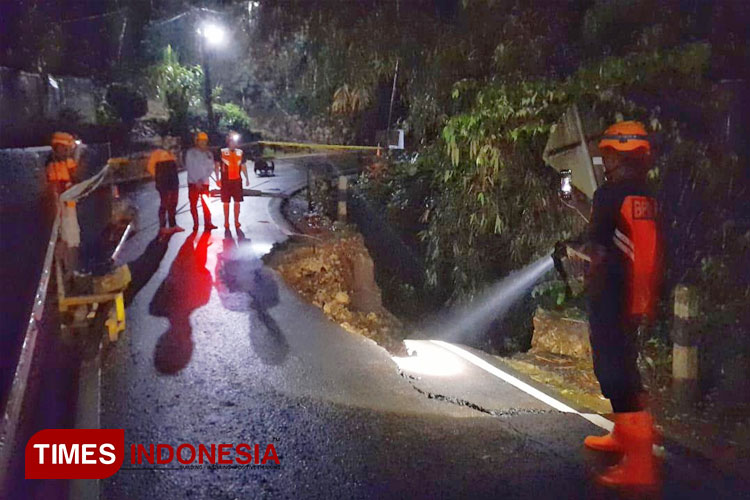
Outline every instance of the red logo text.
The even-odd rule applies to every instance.
[[[204,465],[230,465],[234,464],[245,465],[281,465],[274,446],[271,442],[263,447],[258,444],[251,445],[247,443],[233,444],[226,443],[218,444],[200,444],[196,445],[185,443],[176,446],[165,444],[130,444],[130,464],[168,464],[176,462],[183,465],[199,464]]]

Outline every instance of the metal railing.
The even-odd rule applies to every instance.
[[[40,278],[34,298],[34,302],[25,333],[23,342],[8,396],[0,423],[0,492],[7,483],[11,463],[16,447],[21,414],[26,397],[31,368],[33,364],[46,301],[48,287],[52,271],[55,249],[60,231],[61,219],[61,212],[58,204],[55,209],[54,221],[47,246]],[[81,200],[101,185],[109,172],[110,168],[107,164],[97,174],[86,180],[75,185],[60,195],[60,202]]]
[[[45,305],[48,285],[52,271],[53,256],[60,228],[59,208],[57,209],[49,241],[47,245],[41,277],[34,298],[34,302],[9,394],[0,423],[0,487],[6,483],[6,478],[15,444],[20,415],[25,397],[27,385]]]

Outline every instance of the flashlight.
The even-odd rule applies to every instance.
[[[567,200],[571,199],[572,195],[572,186],[571,182],[572,174],[571,170],[562,170],[560,173],[561,181],[561,185],[560,190],[562,199]]]

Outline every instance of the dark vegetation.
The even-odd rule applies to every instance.
[[[653,136],[657,160],[650,178],[663,204],[668,257],[663,320],[651,335],[668,343],[672,288],[677,283],[692,283],[701,291],[705,346],[714,354],[709,370],[717,374],[728,360],[748,355],[746,300],[750,291],[750,221],[745,206],[750,180],[746,140],[747,114],[748,8],[737,2],[646,1],[530,2],[468,0],[463,2],[317,2],[314,8],[307,2],[260,3],[254,55],[264,70],[255,76],[281,97],[287,110],[313,124],[320,117],[339,124],[340,140],[373,141],[376,128],[397,127],[406,129],[408,149],[418,154],[394,160],[383,174],[364,176],[358,186],[362,197],[424,262],[426,276],[422,283],[393,283],[390,289],[402,293],[392,302],[401,304],[427,296],[449,303],[470,300],[481,288],[551,249],[554,242],[578,233],[583,228],[556,199],[557,179],[540,158],[550,128],[572,102],[600,117],[601,127],[622,117],[644,121]],[[528,345],[528,331],[498,328],[487,337],[495,349],[519,349]],[[391,123],[387,123],[390,91],[398,63],[397,85]]]
[[[358,0],[214,1],[160,0],[73,2],[66,10],[51,0],[28,0],[4,8],[0,64],[38,72],[87,75],[112,84],[103,99],[103,116],[129,127],[137,117],[142,95],[162,101],[167,113],[156,121],[169,132],[185,136],[206,124],[200,98],[203,79],[194,27],[200,18],[213,18],[231,31],[231,44],[210,56],[219,129],[261,130],[280,137],[374,144],[378,129],[404,128],[409,154],[393,158],[386,168],[362,177],[357,187],[360,201],[395,233],[420,266],[419,279],[403,280],[395,273],[385,276],[393,303],[417,304],[409,313],[417,316],[445,304],[470,300],[487,285],[550,250],[555,242],[579,233],[583,226],[556,200],[557,177],[540,159],[550,128],[572,102],[598,117],[602,126],[621,118],[644,121],[654,140],[657,161],[650,177],[661,200],[668,246],[668,261],[662,321],[651,335],[668,343],[671,291],[676,283],[694,284],[702,294],[703,341],[709,353],[709,373],[718,375],[725,364],[746,363],[750,352],[748,299],[750,295],[750,237],[747,74],[750,64],[750,9],[745,2],[686,0]],[[503,351],[527,347],[529,330],[500,324],[487,336],[490,348]],[[511,316],[527,326],[531,297]],[[270,116],[282,117],[285,130],[271,124]],[[88,16],[100,16],[88,21],[71,21]]]

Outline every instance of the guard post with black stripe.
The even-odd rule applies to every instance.
[[[697,327],[698,307],[698,297],[695,289],[683,284],[675,286],[674,311],[673,327],[671,333],[673,344],[673,361],[672,365],[674,394],[681,403],[689,405],[696,401],[698,393],[698,380],[699,354],[698,350],[699,338],[699,331]]]

